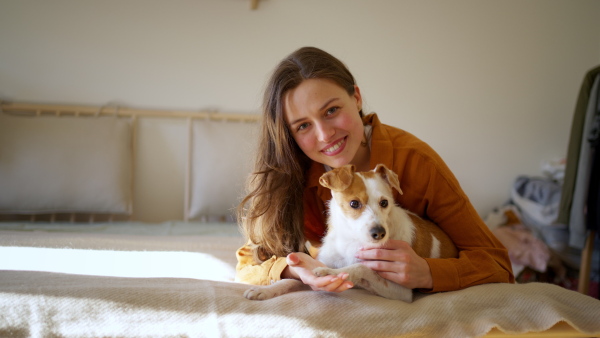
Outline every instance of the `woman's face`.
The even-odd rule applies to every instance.
[[[300,85],[284,94],[284,113],[286,122],[295,140],[304,153],[312,160],[336,168],[351,163],[360,168],[369,163],[364,163],[365,157],[360,155],[369,147],[361,147],[361,143],[364,139],[364,127],[359,112],[362,106],[362,101],[359,88],[355,85],[355,93],[351,95],[344,89],[331,80],[323,79],[306,79]]]

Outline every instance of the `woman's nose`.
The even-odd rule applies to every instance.
[[[327,125],[327,123],[322,123],[317,126],[317,132],[319,141],[323,142],[327,142],[331,141],[335,133],[335,129],[330,126]]]

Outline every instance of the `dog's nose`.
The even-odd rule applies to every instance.
[[[380,240],[384,238],[386,234],[386,232],[384,228],[380,225],[378,225],[370,229],[370,233],[373,239],[378,240]]]

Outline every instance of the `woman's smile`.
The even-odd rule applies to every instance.
[[[346,137],[345,137],[330,145],[322,151],[325,155],[332,156],[334,156],[338,154],[344,150],[345,145],[346,141]]]

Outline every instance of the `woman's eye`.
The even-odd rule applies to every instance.
[[[326,112],[326,115],[331,115],[335,113],[339,108],[337,107],[333,107],[329,108]]]
[[[349,204],[351,208],[356,209],[360,208],[361,207],[361,203],[360,202],[356,200],[351,200]]]
[[[307,128],[308,127],[308,123],[304,123],[300,125],[299,125],[297,129],[299,131],[300,131]]]
[[[386,208],[388,205],[388,200],[384,200],[386,199],[382,200],[379,203],[379,204],[382,208]]]

